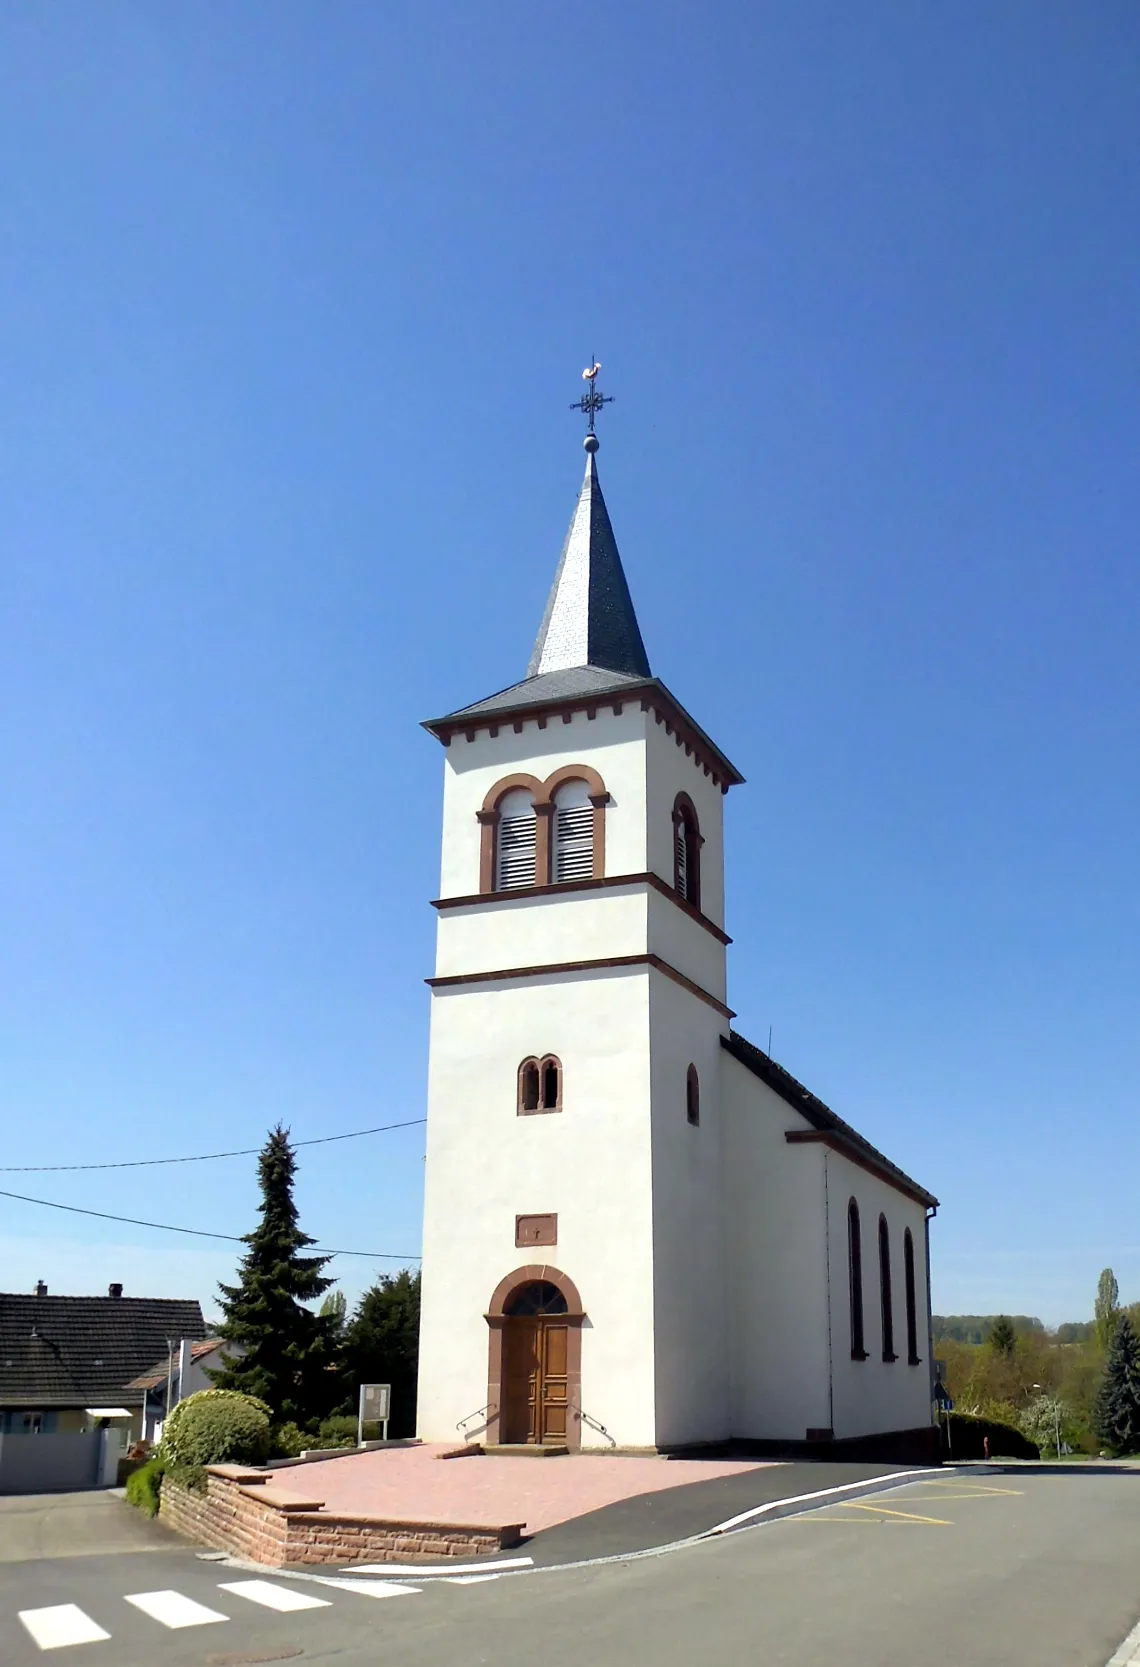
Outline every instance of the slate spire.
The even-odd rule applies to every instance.
[[[587,462],[584,478],[527,671],[528,678],[571,668],[588,666],[639,677],[652,676],[597,473],[596,463],[597,437],[591,432],[586,436]]]

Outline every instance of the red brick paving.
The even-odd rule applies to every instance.
[[[303,1466],[304,1493],[324,1501],[326,1512],[469,1525],[525,1521],[527,1533],[534,1533],[627,1498],[767,1467],[755,1462],[575,1454],[546,1459],[484,1455],[439,1460],[435,1455],[451,1449],[437,1443],[417,1447],[381,1450]]]

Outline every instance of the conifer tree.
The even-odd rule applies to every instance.
[[[1006,1315],[998,1315],[991,1328],[988,1341],[994,1352],[1006,1356],[1012,1355],[1016,1346],[1016,1332],[1011,1320]]]
[[[1111,1345],[1119,1315],[1119,1287],[1112,1268],[1105,1268],[1099,1278],[1094,1308],[1096,1337],[1102,1348],[1106,1349]]]
[[[1140,1341],[1127,1315],[1121,1315],[1111,1342],[1104,1375],[1097,1397],[1094,1416],[1094,1427],[1099,1438],[1116,1453],[1127,1454],[1140,1451]]]
[[[224,1320],[217,1333],[244,1351],[210,1374],[216,1387],[250,1393],[268,1403],[277,1422],[293,1421],[300,1425],[327,1414],[334,1351],[330,1319],[303,1306],[324,1294],[334,1282],[322,1273],[329,1258],[302,1254],[315,1241],[300,1230],[293,1192],[296,1163],[286,1130],[279,1125],[271,1131],[257,1163],[262,1196],[259,1225],[243,1239],[249,1248],[239,1265],[239,1283],[221,1286]]]

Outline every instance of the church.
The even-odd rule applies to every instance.
[[[723,801],[743,776],[650,668],[597,472],[595,366],[581,407],[589,417],[584,478],[524,680],[425,725],[445,748],[441,877],[431,1015],[418,1421],[423,1440],[669,1452],[733,1441],[756,1453],[788,1451],[935,1457],[929,1286],[929,1224],[938,1202],[736,1028],[728,997],[723,872]]]

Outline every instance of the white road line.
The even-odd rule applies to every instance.
[[[168,1628],[174,1630],[227,1621],[228,1617],[197,1602],[174,1590],[167,1589],[125,1596],[125,1601]]]
[[[316,1582],[323,1585],[376,1598],[418,1594],[420,1588],[394,1582],[378,1583],[374,1581],[354,1580],[340,1578],[313,1576]]]
[[[91,1619],[84,1611],[74,1604],[65,1604],[17,1612],[20,1620],[39,1648],[44,1651],[72,1645],[108,1640],[111,1635]]]
[[[219,1589],[282,1613],[329,1606],[328,1601],[296,1590],[260,1580],[251,1580],[231,1583],[219,1583]]]
[[[927,1469],[913,1469],[862,1480],[767,1503],[744,1512],[724,1521],[705,1531],[699,1538],[708,1537],[729,1531],[742,1524],[789,1505],[808,1502],[843,1494],[858,1489],[879,1488],[896,1485],[905,1479],[929,1474]]]
[[[501,1576],[491,1573],[470,1575],[450,1576],[441,1577],[444,1583],[467,1585],[497,1580]]]
[[[499,1560],[492,1563],[476,1563],[426,1566],[391,1564],[353,1565],[350,1572],[354,1575],[385,1575],[425,1577],[463,1575],[533,1567],[533,1557],[526,1556]]]
[[[1131,1667],[1135,1663],[1140,1662],[1140,1623],[1138,1623],[1124,1640],[1107,1663],[1107,1667]]]

